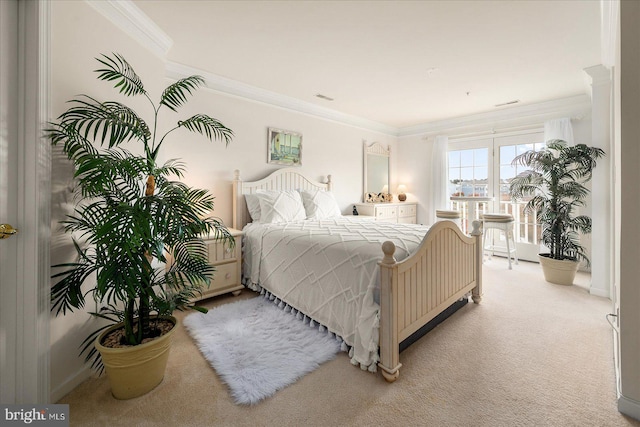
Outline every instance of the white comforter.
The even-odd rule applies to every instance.
[[[302,221],[283,224],[249,224],[244,229],[244,281],[251,287],[261,286],[293,307],[325,326],[332,332],[342,337],[351,348],[352,363],[373,369],[378,359],[379,289],[379,269],[377,263],[382,257],[381,243],[391,239],[397,246],[395,257],[399,261],[405,258],[418,247],[429,227],[412,224],[395,224],[362,220],[357,217],[341,217],[333,219],[317,221]]]

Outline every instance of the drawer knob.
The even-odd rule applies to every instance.
[[[225,279],[230,279],[231,277],[231,273],[226,273],[225,275]]]

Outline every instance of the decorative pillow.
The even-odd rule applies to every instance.
[[[249,213],[251,217],[253,222],[260,222],[261,214],[261,210],[259,196],[256,194],[246,194],[245,199]]]
[[[332,192],[328,191],[315,191],[301,190],[300,192],[305,210],[307,219],[324,219],[342,216],[341,211],[336,201]]]
[[[258,194],[261,211],[260,222],[265,223],[273,223],[297,221],[305,219],[305,210],[299,193],[295,190],[285,191],[280,191],[258,190],[256,194]]]

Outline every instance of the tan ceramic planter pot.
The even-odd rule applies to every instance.
[[[167,363],[172,336],[178,325],[178,320],[170,315],[167,319],[173,321],[175,326],[167,334],[146,343],[136,346],[124,348],[111,348],[105,347],[100,344],[104,336],[113,330],[122,327],[122,323],[113,326],[102,332],[96,340],[95,346],[101,355],[112,390],[113,396],[118,399],[129,399],[140,396],[152,390],[162,381]]]
[[[539,260],[543,270],[544,276],[546,281],[551,283],[563,285],[572,285],[574,281],[579,265],[578,261],[562,260],[557,260],[547,257],[539,255]]]

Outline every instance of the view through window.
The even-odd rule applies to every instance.
[[[463,216],[462,227],[464,232],[469,232],[472,220],[480,218],[482,214],[488,212],[513,214],[515,221],[515,237],[518,247],[518,255],[523,259],[536,259],[539,252],[540,229],[533,214],[525,214],[524,209],[527,200],[512,201],[509,196],[509,184],[512,178],[524,170],[523,166],[512,165],[513,158],[529,150],[541,150],[545,147],[542,131],[528,134],[499,137],[488,139],[449,144],[448,159],[448,190],[451,202],[451,208],[461,211]],[[504,242],[504,237],[496,235],[491,237]],[[493,243],[499,245],[499,241]]]

